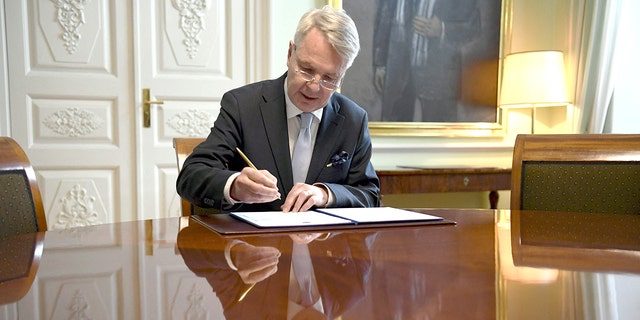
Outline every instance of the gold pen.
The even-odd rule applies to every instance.
[[[236,148],[236,149],[239,154],[247,164],[248,165],[252,168],[256,170],[259,170],[256,167],[242,151],[237,147]]]
[[[242,301],[255,285],[257,283],[251,283],[249,286],[242,291],[238,299],[237,300],[238,302]]]

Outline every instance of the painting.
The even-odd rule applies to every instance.
[[[502,46],[507,15],[504,0],[344,0],[341,7],[354,19],[360,35],[361,51],[344,78],[340,91],[368,111],[371,135],[412,136],[474,136],[493,135],[501,131],[497,102]]]

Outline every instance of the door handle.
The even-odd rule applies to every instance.
[[[142,92],[143,112],[143,127],[148,129],[151,125],[150,112],[150,106],[153,104],[164,104],[164,101],[151,101],[150,98],[150,89],[148,88],[143,88]]]

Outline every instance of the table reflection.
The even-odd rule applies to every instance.
[[[47,232],[26,236],[19,242],[0,241],[0,258],[12,264],[32,254],[35,265],[14,274],[27,275],[27,283],[15,298],[0,300],[0,319],[69,319],[82,317],[100,319],[293,319],[293,307],[304,305],[293,285],[301,281],[291,272],[295,241],[307,246],[318,295],[311,295],[313,315],[329,319],[353,320],[368,319],[635,319],[640,312],[637,298],[640,294],[640,216],[612,217],[575,215],[564,213],[454,209],[415,209],[453,221],[456,225],[412,226],[333,230],[307,234],[285,233],[265,233],[243,236],[218,234],[189,217],[126,222]],[[226,245],[238,241],[246,244],[245,249],[266,248],[257,251],[276,263],[259,263],[254,271],[240,273],[229,268],[225,256]],[[252,282],[257,283],[241,298]],[[10,298],[5,292],[0,292],[0,298]],[[11,271],[2,266],[0,273]]]
[[[499,286],[498,315],[502,319],[635,319],[640,312],[636,297],[640,294],[640,216],[607,214],[528,211],[502,211],[497,222],[498,232]]]
[[[523,266],[588,271],[627,272],[640,273],[640,215],[587,213],[520,211],[515,211],[510,215],[511,237],[513,248],[514,263],[519,266]]]
[[[341,318],[344,319],[494,319],[496,312],[496,291],[494,236],[494,218],[493,211],[476,211],[472,210],[460,215],[447,215],[446,218],[457,222],[457,225],[446,225],[417,228],[402,228],[380,231],[373,249],[373,266],[366,299]],[[440,212],[426,212],[440,216]]]
[[[372,266],[371,249],[377,233],[363,232],[320,234],[315,235],[305,234],[258,236],[229,239],[211,233],[206,242],[202,241],[203,227],[197,224],[192,224],[179,232],[177,240],[179,251],[186,264],[197,276],[205,278],[222,303],[226,319],[256,319],[260,318],[279,319],[297,319],[294,314],[305,314],[304,318],[333,319],[340,316],[364,298]],[[237,270],[233,270],[227,262],[224,253],[225,249],[231,242],[235,244],[234,248],[244,245],[254,251],[261,249],[276,250],[279,254],[274,272],[266,272],[267,276],[258,276],[259,281],[253,285],[247,284],[241,275],[243,271],[239,265]],[[314,300],[315,306],[306,307],[292,296],[291,284],[296,283],[292,271],[292,261],[294,241],[305,244],[303,239],[309,236],[313,239],[307,243],[319,296]],[[249,274],[259,274],[270,266],[254,266]],[[257,262],[262,257],[258,251],[255,255]]]

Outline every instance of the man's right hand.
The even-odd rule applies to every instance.
[[[277,266],[281,253],[277,248],[271,247],[257,247],[247,243],[242,242],[232,247],[230,252],[231,260],[236,267],[241,278],[247,284],[259,282],[274,274],[277,270]]]
[[[249,167],[245,167],[232,183],[230,190],[230,194],[231,198],[237,201],[247,203],[262,203],[271,202],[281,198],[281,196],[277,187],[277,180],[271,173],[266,170],[256,170]]]

